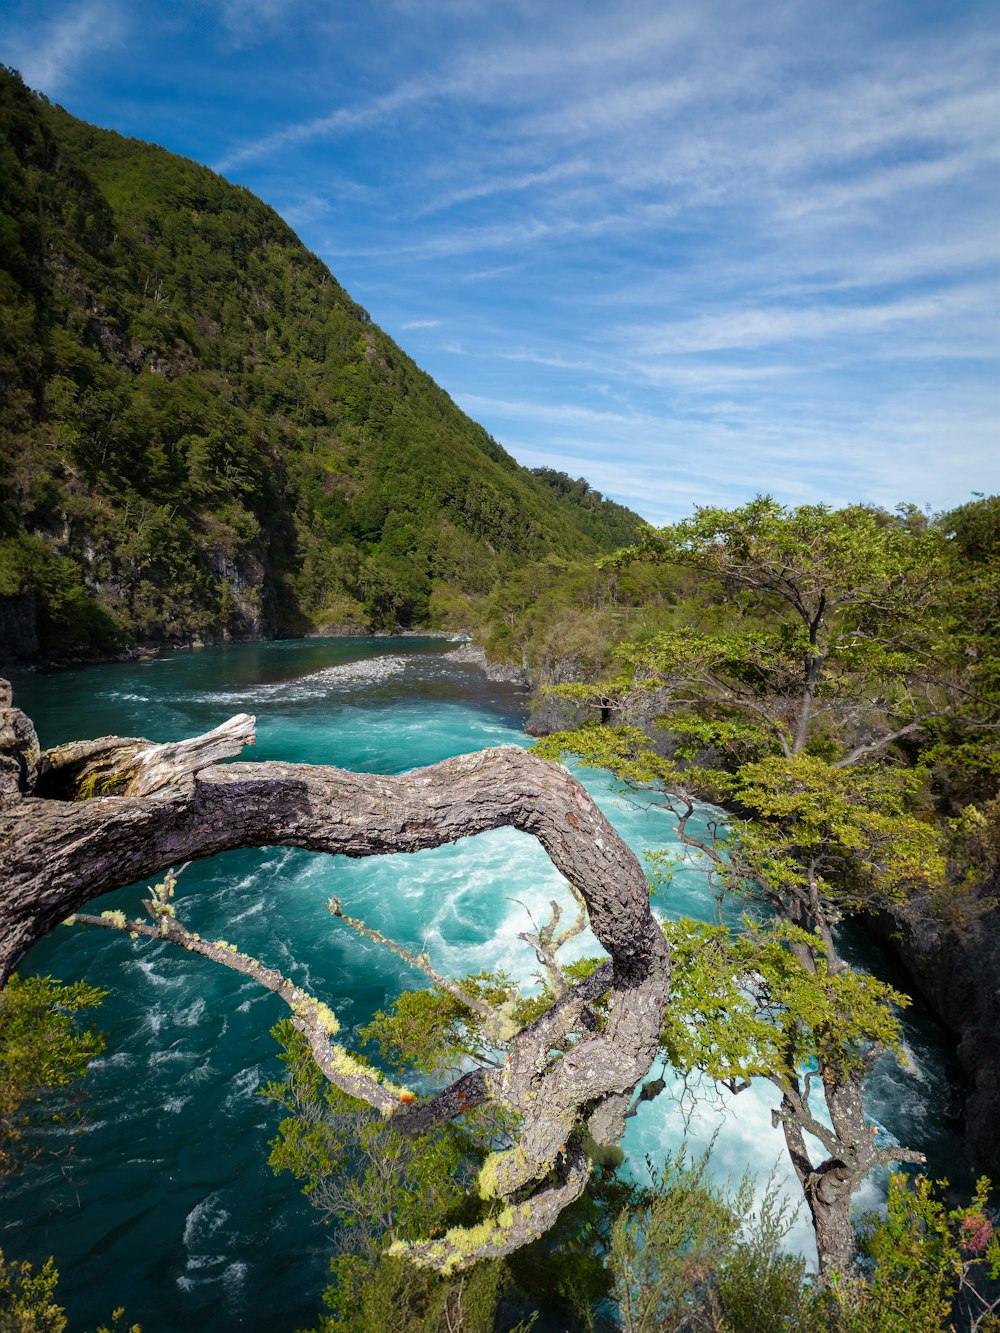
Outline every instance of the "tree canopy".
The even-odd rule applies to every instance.
[[[699,1068],[737,1088],[753,1077],[768,1077],[781,1093],[775,1113],[813,1218],[823,1272],[846,1272],[853,1252],[849,1199],[875,1164],[921,1158],[918,1152],[879,1142],[862,1106],[863,1078],[884,1051],[899,1050],[898,992],[846,967],[838,949],[837,928],[843,917],[946,886],[943,828],[928,819],[930,768],[919,749],[932,747],[944,719],[951,727],[980,724],[991,705],[973,690],[950,628],[957,570],[946,532],[910,510],[894,516],[862,507],[803,506],[791,511],[763,496],[736,511],[704,508],[614,557],[623,568],[640,557],[684,570],[693,583],[673,626],[617,648],[618,671],[601,682],[560,687],[562,695],[601,707],[609,720],[647,696],[659,728],[595,724],[546,738],[541,750],[608,767],[632,784],[657,789],[678,820],[678,835],[702,863],[720,904],[737,902],[747,914],[742,933],[733,936],[721,912],[717,929],[683,922],[666,930],[691,964],[664,1026],[664,1046],[681,1068]],[[696,797],[713,801],[730,813],[701,836],[688,830]],[[821,1092],[830,1124],[817,1117],[809,1101]]]

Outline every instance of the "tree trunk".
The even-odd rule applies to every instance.
[[[333,1045],[312,1001],[289,985],[286,995],[326,1077],[391,1116],[405,1130],[455,1117],[475,1099],[494,1098],[523,1118],[522,1136],[516,1148],[494,1161],[480,1191],[507,1204],[489,1238],[427,1242],[408,1247],[411,1258],[451,1272],[484,1257],[509,1253],[547,1228],[584,1187],[591,1168],[583,1147],[586,1129],[600,1142],[615,1142],[624,1132],[626,1097],[648,1071],[657,1050],[671,972],[665,940],[650,910],[647,883],[637,860],[581,786],[563,767],[511,746],[485,750],[398,776],[363,774],[319,766],[265,762],[210,766],[253,740],[253,719],[240,716],[205,736],[170,746],[115,738],[63,747],[38,757],[30,723],[9,702],[0,692],[0,744],[9,748],[0,798],[0,985],[36,940],[100,894],[152,877],[169,867],[234,848],[285,845],[353,857],[416,851],[508,825],[533,835],[585,902],[593,932],[611,958],[608,966],[564,995],[548,1012],[512,1037],[504,1068],[471,1071],[428,1103],[402,1104]],[[282,995],[285,980],[255,960],[207,946],[196,951],[252,975]],[[609,996],[605,1025],[579,1022],[600,994]],[[162,920],[162,935],[186,946],[182,929]],[[580,1035],[561,1058],[552,1059],[571,1028]]]
[[[829,1282],[836,1274],[847,1275],[851,1272],[856,1252],[856,1242],[850,1212],[852,1195],[860,1183],[854,1180],[840,1165],[828,1165],[817,1173],[806,1196],[814,1228],[817,1243],[820,1277]]]

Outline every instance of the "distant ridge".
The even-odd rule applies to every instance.
[[[9,655],[107,652],[130,643],[161,643],[450,623],[508,572],[551,551],[582,558],[626,544],[641,525],[637,516],[563,474],[523,469],[380,329],[270,207],[205,167],[143,142],[92,127],[30,92],[12,70],[0,72],[0,305],[0,640]]]

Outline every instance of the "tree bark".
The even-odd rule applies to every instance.
[[[265,762],[210,766],[253,739],[253,720],[242,715],[203,737],[168,747],[119,737],[47,752],[28,778],[24,762],[10,775],[0,816],[0,985],[32,944],[95,897],[185,862],[239,847],[286,845],[353,857],[417,851],[508,825],[533,835],[585,903],[592,928],[611,960],[599,977],[568,991],[549,1012],[513,1036],[503,1069],[469,1073],[429,1103],[405,1102],[350,1070],[302,995],[289,1000],[327,1078],[391,1116],[403,1131],[456,1116],[469,1106],[468,1092],[498,1100],[523,1117],[519,1145],[492,1163],[487,1193],[506,1204],[490,1234],[411,1246],[413,1258],[449,1272],[489,1255],[509,1253],[548,1227],[585,1186],[590,1167],[581,1146],[586,1129],[605,1142],[621,1136],[625,1119],[616,1109],[647,1072],[656,1053],[671,971],[666,943],[649,907],[648,886],[637,859],[566,769],[512,746],[486,750],[397,776],[365,774],[319,766]],[[604,1028],[584,1033],[560,1059],[552,1051],[594,1000],[604,993],[610,997]],[[248,972],[281,993],[281,978],[259,963],[222,949],[198,948],[206,956]],[[0,725],[26,749],[24,718],[0,696]],[[161,933],[188,948],[193,937],[160,916]]]

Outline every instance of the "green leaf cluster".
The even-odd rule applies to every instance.
[[[658,1171],[652,1171],[653,1183],[642,1206],[622,1213],[614,1225],[609,1262],[614,1277],[613,1294],[619,1324],[625,1333],[663,1333],[698,1330],[714,1333],[769,1333],[792,1328],[804,1330],[822,1327],[815,1319],[816,1296],[801,1258],[784,1252],[782,1242],[794,1220],[771,1181],[759,1204],[755,1203],[753,1178],[746,1174],[733,1189],[719,1189],[708,1179],[708,1153],[690,1162],[683,1148]]]
[[[988,1202],[990,1181],[981,1178],[969,1203],[949,1206],[946,1197],[948,1181],[934,1183],[926,1177],[891,1174],[885,1214],[868,1213],[862,1223],[862,1251],[874,1268],[869,1277],[844,1279],[833,1286],[829,1297],[836,1328],[848,1333],[925,1333],[962,1327],[984,1331],[1000,1329],[996,1296],[989,1286],[1000,1274],[1000,1251]]]
[[[455,1073],[465,1058],[479,1062],[492,1059],[496,1054],[493,1037],[487,1032],[484,1018],[452,994],[437,988],[402,993],[388,1010],[376,1012],[370,1023],[358,1030],[362,1040],[374,1042],[384,1057],[400,1072],[415,1069],[427,1074]],[[524,998],[516,982],[500,969],[465,976],[458,984],[461,991],[506,1016],[518,1027],[530,1021],[553,1001],[550,993],[543,993],[540,1000]]]
[[[82,1029],[78,1022],[78,1012],[101,1003],[104,993],[82,982],[63,984],[46,977],[22,977],[15,974],[0,993],[0,1175],[15,1169],[20,1154],[28,1145],[30,1127],[43,1123],[64,1123],[71,1112],[73,1102],[66,1092],[86,1071],[91,1061],[104,1050],[104,1038],[93,1029]]]
[[[275,1171],[289,1170],[336,1232],[336,1245],[318,1333],[374,1333],[396,1327],[445,1333],[448,1329],[492,1331],[502,1290],[510,1283],[505,1263],[486,1262],[457,1278],[444,1278],[385,1252],[394,1242],[419,1239],[428,1233],[475,1222],[482,1205],[471,1186],[488,1144],[479,1131],[450,1126],[414,1141],[398,1134],[382,1117],[330,1085],[315,1066],[305,1040],[287,1019],[275,1027],[287,1076],[266,1086],[262,1094],[287,1112],[271,1145],[270,1164]],[[446,1026],[433,1026],[442,1050],[432,1054],[433,1041],[420,1036],[408,1020],[425,1011],[405,1004],[398,1023],[389,1018],[385,1046],[398,1053],[401,1065],[442,1069],[451,1057],[451,1038]],[[481,978],[475,978],[472,987],[496,990]],[[382,1015],[370,1026],[376,1033],[382,1029]],[[413,1051],[405,1044],[415,1038]]]
[[[657,1173],[642,1205],[621,1212],[615,1224],[609,1258],[618,1325],[627,1333],[690,1333],[774,1333],[791,1328],[807,1333],[945,1333],[958,1328],[993,1330],[1000,1326],[990,1282],[1000,1273],[1000,1254],[988,1205],[989,1181],[981,1179],[970,1202],[949,1206],[944,1197],[947,1182],[932,1183],[925,1177],[891,1176],[886,1212],[867,1214],[862,1223],[863,1266],[821,1288],[801,1258],[787,1252],[782,1243],[795,1219],[778,1196],[772,1179],[760,1193],[746,1174],[735,1186],[719,1187],[707,1177],[708,1154],[689,1161],[684,1148]]]
[[[830,969],[824,965],[823,949],[811,934],[781,922],[766,924],[746,918],[739,934],[726,927],[682,918],[663,925],[675,965],[671,995],[664,1017],[661,1042],[671,1065],[684,1074],[702,1071],[716,1081],[731,1085],[764,1076],[781,1084],[792,1072],[822,1064],[842,1077],[864,1072],[866,1055],[873,1044],[903,1057],[898,1011],[910,1004],[908,997],[873,976],[848,968]],[[815,971],[800,965],[790,945],[808,948],[820,963]]]
[[[37,1272],[30,1263],[10,1259],[0,1249],[0,1333],[65,1333],[67,1322],[64,1309],[55,1302],[59,1275],[52,1259],[48,1259]],[[117,1308],[112,1313],[109,1325],[101,1325],[95,1333],[142,1333],[138,1323],[125,1328],[125,1309]]]

